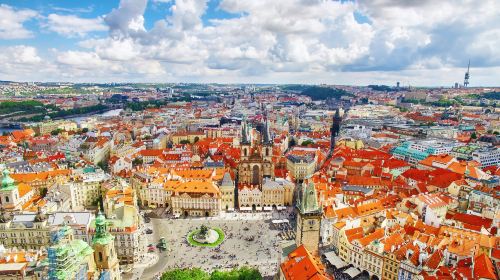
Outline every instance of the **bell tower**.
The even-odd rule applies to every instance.
[[[297,216],[296,239],[296,246],[304,245],[309,252],[314,255],[318,254],[320,238],[320,227],[322,215],[322,211],[318,201],[316,190],[313,182],[309,182],[309,180],[305,180],[303,183],[300,199],[297,205],[298,214]]]
[[[107,229],[106,219],[103,213],[99,212],[95,220],[95,234],[92,240],[92,245],[94,252],[94,257],[97,269],[102,275],[106,275],[110,280],[121,280],[121,276],[119,268],[119,262],[117,256],[116,250],[114,244],[114,236],[109,233]]]
[[[241,134],[240,148],[241,150],[241,158],[244,159],[248,159],[249,155],[250,157],[251,149],[251,143],[248,131],[248,126],[246,122],[247,121],[243,121],[241,127],[242,125]]]
[[[333,153],[335,146],[336,140],[335,142],[335,137],[338,136],[340,130],[340,126],[342,119],[340,115],[339,108],[337,108],[332,120],[332,125],[330,129],[330,138],[331,136],[330,145],[330,154],[334,154]]]

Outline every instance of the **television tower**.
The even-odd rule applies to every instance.
[[[468,87],[469,83],[469,79],[470,75],[469,71],[470,67],[470,59],[469,59],[467,71],[465,74],[464,83],[464,87]]]

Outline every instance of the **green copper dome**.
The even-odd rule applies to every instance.
[[[10,189],[15,188],[15,180],[13,179],[9,176],[10,172],[6,169],[4,169],[2,173],[3,173],[3,178],[1,184],[1,188],[5,190],[6,189]]]
[[[93,244],[97,243],[103,245],[113,242],[114,238],[108,231],[107,228],[107,222],[105,217],[103,213],[99,211],[95,220],[95,232],[94,236],[92,240]]]

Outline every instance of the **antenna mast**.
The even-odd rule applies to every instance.
[[[467,71],[465,74],[464,83],[464,87],[468,87],[469,83],[469,79],[470,75],[469,71],[470,69],[470,59],[469,59]]]

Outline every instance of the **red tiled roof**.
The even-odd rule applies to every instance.
[[[288,255],[288,259],[280,265],[283,272],[285,279],[290,280],[327,280],[331,278],[325,276],[320,262],[314,259],[311,255],[303,245],[301,245],[296,249]]]
[[[494,248],[493,250],[492,248],[492,252],[491,255],[494,260],[495,258],[495,262],[496,261],[500,260],[500,249],[498,249]]]
[[[163,151],[162,149],[148,149],[146,150],[142,150],[139,152],[141,156],[155,156],[160,157],[158,156],[162,155]]]
[[[437,169],[428,174],[433,178],[427,182],[429,183],[427,184],[441,188],[448,188],[452,182],[463,178],[463,176],[454,172],[443,169]]]
[[[422,170],[414,168],[411,168],[403,172],[401,176],[408,179],[412,179],[418,181],[424,181],[426,177],[427,178],[428,178],[430,171],[428,170]]]
[[[429,268],[434,270],[435,269],[438,267],[442,260],[444,255],[443,254],[441,250],[436,250],[430,257],[426,263],[426,266]]]
[[[358,241],[362,246],[366,246],[370,244],[372,242],[376,240],[378,240],[384,237],[384,232],[385,232],[383,228],[378,228],[372,233],[367,235],[362,238],[361,237]]]
[[[474,279],[494,279],[494,280],[498,279],[496,275],[495,270],[492,263],[490,259],[490,258],[484,253],[474,258],[474,264],[473,269]]]
[[[462,223],[466,224],[481,227],[485,227],[483,228],[488,229],[491,227],[492,223],[492,219],[490,219],[474,215],[467,214],[463,213],[456,213],[449,219],[451,219],[462,222]]]

